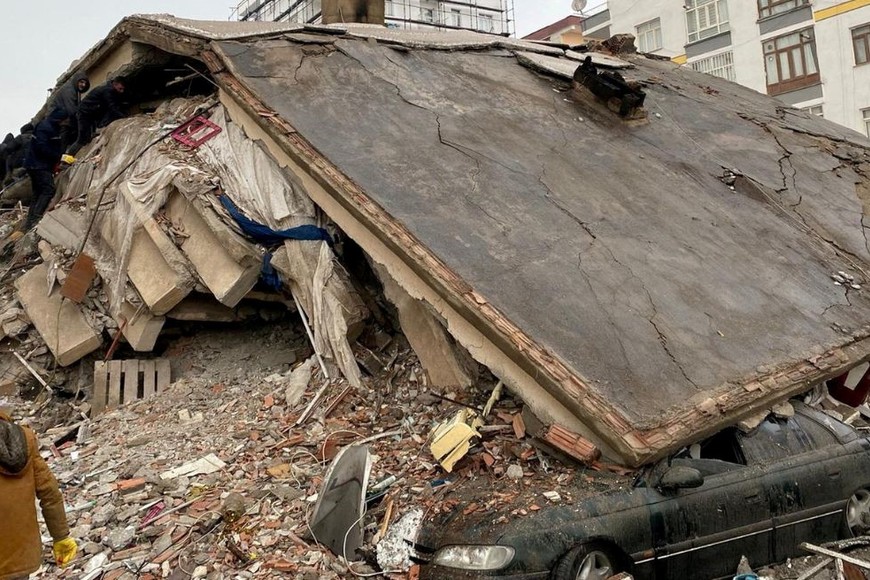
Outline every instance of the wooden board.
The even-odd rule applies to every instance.
[[[89,256],[85,254],[80,254],[74,263],[61,289],[61,295],[77,303],[81,303],[96,276],[96,270],[94,260]]]
[[[108,373],[107,364],[102,361],[95,362],[94,377],[94,387],[92,397],[92,415],[96,415],[100,413],[105,409],[107,398],[107,383]]]
[[[95,362],[94,373],[94,384],[92,400],[92,416],[121,405],[156,395],[167,387],[171,381],[169,359],[140,360],[131,359],[121,361]]]

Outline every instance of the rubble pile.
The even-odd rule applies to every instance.
[[[433,393],[415,356],[400,334],[381,352],[366,352],[383,362],[377,376],[366,376],[363,389],[350,388],[345,380],[325,381],[314,359],[259,368],[230,351],[246,348],[249,359],[262,343],[306,354],[303,335],[253,325],[243,330],[207,332],[177,339],[169,349],[184,365],[177,380],[158,396],[132,403],[87,420],[57,426],[43,433],[44,452],[64,491],[73,535],[79,542],[82,555],[64,572],[48,564],[38,577],[102,578],[263,578],[286,571],[302,578],[351,577],[347,562],[320,546],[307,530],[327,465],[344,445],[368,444],[373,460],[369,489],[385,488],[382,498],[370,506],[364,521],[366,542],[360,556],[347,555],[358,574],[377,571],[376,544],[402,516],[416,509],[434,513],[452,510],[465,490],[454,492],[455,484],[463,480],[492,491],[490,504],[466,507],[469,514],[516,503],[515,517],[528,517],[546,503],[570,500],[557,492],[583,474],[582,470],[550,460],[514,431],[514,419],[522,410],[510,397],[501,400],[481,434],[483,439],[448,478],[425,446],[432,427],[459,407],[448,399],[471,395]],[[310,400],[328,384],[320,403],[307,421],[298,423]],[[484,403],[490,394],[481,389],[466,404]]]

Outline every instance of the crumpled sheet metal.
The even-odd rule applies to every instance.
[[[353,445],[341,449],[327,471],[318,499],[311,517],[310,528],[316,540],[330,548],[334,554],[352,560],[357,549],[363,544],[363,516],[365,512],[365,496],[372,464],[371,457],[367,446]]]

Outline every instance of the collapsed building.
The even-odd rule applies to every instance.
[[[467,32],[404,32],[367,25],[196,22],[161,15],[128,17],[58,80],[85,71],[94,85],[123,73],[137,90],[132,115],[107,127],[60,178],[61,200],[37,227],[38,236],[77,260],[69,272],[57,267],[52,249],[15,281],[17,299],[60,365],[71,365],[104,345],[103,328],[116,328],[135,351],[152,351],[166,319],[232,321],[243,299],[277,300],[303,315],[325,372],[359,386],[360,372],[352,347],[370,313],[360,279],[372,276],[395,307],[403,330],[435,386],[468,387],[481,364],[521,398],[540,421],[578,432],[626,466],[643,464],[853,368],[870,357],[870,305],[866,288],[870,255],[864,220],[870,198],[870,142],[858,135],[729,82],[639,56],[617,41],[576,49]],[[95,275],[101,279],[108,306],[95,320],[85,293]],[[290,294],[263,292],[263,284]]]

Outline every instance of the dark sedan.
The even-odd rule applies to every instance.
[[[852,428],[812,408],[794,402],[796,413],[791,419],[768,418],[748,435],[732,427],[641,472],[633,482],[609,484],[617,489],[546,507],[519,517],[514,510],[464,515],[463,503],[444,516],[425,522],[416,541],[422,567],[421,578],[505,578],[602,579],[624,570],[639,578],[712,578],[733,576],[742,555],[757,567],[800,555],[800,542],[818,543],[870,530],[870,441]],[[581,494],[560,488],[563,497],[578,498]],[[467,504],[486,500],[467,496]],[[580,488],[597,485],[586,481]]]

